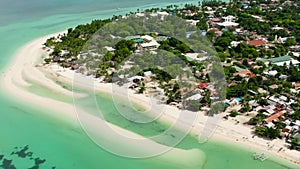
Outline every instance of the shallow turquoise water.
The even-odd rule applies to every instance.
[[[44,111],[52,111],[39,108],[34,108],[29,105],[24,105],[0,92],[0,155],[4,154],[6,158],[11,159],[18,169],[28,168],[33,165],[33,161],[27,158],[23,159],[10,154],[14,149],[15,146],[22,146],[28,145],[34,156],[44,158],[47,160],[40,168],[50,168],[54,166],[64,169],[91,169],[106,168],[117,169],[121,168],[140,169],[152,169],[156,168],[167,169],[179,169],[182,167],[152,158],[148,159],[138,160],[123,158],[113,155],[98,147],[85,135],[81,129],[54,118],[42,115]],[[95,0],[70,0],[66,1],[52,0],[29,0],[25,1],[19,0],[1,0],[0,5],[0,68],[3,69],[9,62],[16,50],[27,42],[41,36],[63,30],[77,25],[81,23],[86,23],[93,19],[111,17],[112,15],[123,14],[137,8],[145,9],[146,7],[166,4],[169,2],[179,2],[179,4],[186,2],[178,0],[170,0],[162,2],[157,0],[149,0],[113,1],[103,0],[99,1]],[[194,148],[198,148],[205,152],[206,156],[206,160],[205,169],[223,168],[238,169],[244,168],[279,169],[288,168],[269,160],[263,163],[252,160],[250,156],[252,152],[246,151],[236,147],[219,143],[211,142],[201,145],[198,144],[195,139],[188,137],[178,146],[185,149]],[[119,121],[114,116],[116,112],[110,114],[109,120],[122,127],[127,126],[128,129],[148,135],[153,135],[163,127],[159,124],[152,125],[138,126],[127,121]],[[29,89],[37,94],[44,95],[50,91],[37,86]],[[102,103],[104,108],[108,106],[111,112],[111,101],[105,97],[98,97],[98,101]],[[61,100],[69,101],[68,97]],[[49,97],[56,97],[52,95]]]

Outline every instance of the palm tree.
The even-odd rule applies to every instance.
[[[144,93],[145,89],[146,91],[145,84],[143,81],[141,84],[142,85],[139,90],[138,92],[140,93]]]
[[[267,128],[267,134],[270,139],[277,139],[275,138],[279,137],[280,133],[279,130],[271,127],[272,128]]]
[[[255,133],[260,136],[266,136],[267,134],[267,128],[266,127],[262,127],[260,126],[256,128]]]
[[[289,148],[294,149],[295,149],[299,148],[300,144],[299,143],[299,139],[297,138],[295,138],[291,140],[291,147]]]

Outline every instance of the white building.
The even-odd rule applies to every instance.
[[[296,60],[292,59],[294,60],[280,62],[274,63],[274,64],[278,66],[282,66],[287,65],[285,66],[290,66],[290,64],[295,65],[299,65],[300,63],[298,60]]]
[[[187,98],[186,100],[199,100],[203,97],[199,94],[200,93],[196,94]]]
[[[238,26],[239,24],[232,21],[236,18],[234,16],[230,15],[229,16],[223,17],[221,17],[225,20],[223,21],[225,22],[217,23],[219,26],[230,27],[234,26]]]
[[[154,38],[148,35],[143,35],[145,36],[141,36],[141,38],[146,40],[147,41],[153,41],[154,39]]]
[[[156,49],[161,45],[159,43],[155,41],[153,41],[146,43],[142,43],[141,46],[143,48],[152,49]]]

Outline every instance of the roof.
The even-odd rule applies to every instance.
[[[275,113],[273,109],[268,109],[266,111],[270,114],[268,115]]]
[[[279,73],[277,72],[279,71],[274,70],[272,71],[267,72],[270,74],[268,75],[274,76]]]
[[[295,125],[300,126],[300,120],[296,120],[295,123]]]
[[[106,46],[104,48],[109,51],[114,51],[116,50],[112,47]]]
[[[146,71],[145,73],[144,71],[144,76],[151,76],[152,74],[152,72],[150,71]]]
[[[136,35],[134,36],[128,36],[124,39],[128,40],[139,39],[142,37],[140,35]]]
[[[143,13],[136,13],[136,16],[141,17],[145,16],[145,14]]]
[[[157,38],[156,36],[156,41],[163,41],[168,39],[168,36],[158,36]]]
[[[152,41],[154,38],[148,35],[141,36],[142,39],[145,39],[149,41]]]
[[[196,94],[187,98],[186,100],[198,100],[202,98],[202,97],[199,93],[197,94]]]
[[[228,86],[234,86],[238,84],[235,82],[230,82],[232,83],[228,84]]]
[[[133,36],[128,36],[124,39],[127,40],[132,40],[137,43],[142,43],[144,41],[141,37],[140,35],[137,35]]]
[[[208,87],[210,85],[207,83],[200,83],[198,86],[199,89],[202,89]]]
[[[258,39],[254,40],[248,41],[248,44],[254,46],[261,46],[265,44],[265,42],[263,40]]]
[[[258,93],[252,90],[248,89],[248,92],[252,94],[256,94],[255,95]]]
[[[270,116],[263,121],[266,121],[267,123],[271,122],[276,119],[282,115],[283,115],[283,112],[281,111],[279,112],[274,114]]]
[[[298,65],[300,62],[297,60],[288,60],[288,61],[273,63],[276,64],[278,66],[282,66],[287,65],[285,66],[290,66],[290,64],[294,65]]]
[[[239,75],[252,75],[252,72],[250,70],[247,70],[243,71],[234,73],[234,76]]]
[[[293,86],[296,87],[300,87],[300,83],[294,83]]]
[[[270,122],[265,125],[269,128],[270,128],[275,126],[276,125],[271,122]]]
[[[269,6],[266,4],[260,4],[260,6],[265,7]]]
[[[264,58],[259,59],[264,62],[270,62],[274,63],[279,62],[290,61],[291,57],[292,56],[286,55],[284,56],[272,58],[269,58],[266,59]]]
[[[278,98],[284,101],[287,101],[289,99],[285,96],[282,95]]]
[[[231,15],[227,15],[229,16],[221,17],[226,20],[227,19],[231,20],[237,18]]]
[[[134,39],[133,41],[137,43],[141,43],[145,40],[141,39]]]
[[[145,48],[146,47],[157,47],[161,45],[155,41],[152,41],[148,43],[142,43],[141,46]]]
[[[214,22],[218,22],[222,20],[219,18],[213,18],[212,21]]]
[[[220,23],[216,23],[220,26],[222,26],[227,27],[228,25],[228,27],[233,26],[238,26],[239,24],[238,23],[225,21],[225,22]]]
[[[237,72],[242,72],[247,70],[248,69],[244,69],[237,66],[233,66],[233,68],[235,68]]]
[[[169,15],[169,13],[165,11],[161,11],[163,12],[156,12],[160,15],[165,15],[165,16]]]

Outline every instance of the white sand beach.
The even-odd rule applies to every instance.
[[[64,95],[72,97],[73,93],[65,89],[56,83],[45,74],[56,76],[58,80],[72,83],[73,81],[74,73],[70,70],[66,70],[53,66],[38,66],[42,61],[41,56],[46,54],[46,52],[42,50],[43,44],[48,38],[59,34],[58,32],[57,34],[49,35],[30,42],[21,48],[15,55],[9,66],[5,70],[1,78],[1,89],[10,96],[18,99],[25,103],[35,106],[40,106],[53,111],[47,115],[66,121],[73,125],[78,125],[76,110],[74,105],[41,96],[28,92],[25,88],[31,85],[27,80],[29,79],[40,85]],[[254,130],[242,123],[246,121],[241,116],[240,123],[236,124],[233,120],[226,120],[220,119],[217,123],[217,127],[212,138],[218,140],[225,141],[231,144],[236,144],[252,151],[254,150],[258,152],[263,151],[268,153],[277,158],[295,163],[300,164],[300,151],[289,150],[284,140],[278,140],[269,141],[255,136],[254,138],[252,133]],[[201,162],[197,163],[191,161],[194,159],[198,159],[205,158],[201,151],[197,150],[186,150],[174,149],[160,157],[164,160],[173,162],[175,161],[183,165],[202,165]],[[177,119],[181,110],[171,106],[164,106],[164,111],[159,115],[161,119],[174,123]],[[197,135],[202,131],[207,118],[204,114],[204,112],[199,112],[192,129],[192,134]],[[149,100],[145,95],[134,94],[133,92],[129,94],[131,100],[149,108]],[[96,83],[96,89],[103,92],[111,92],[111,84]],[[141,138],[143,137],[115,126],[113,127],[124,135],[133,135]],[[100,119],[86,113],[87,117],[93,119],[90,121],[99,121]],[[148,142],[154,145],[158,143],[149,141]],[[147,149],[140,147],[138,148],[148,151]],[[91,126],[96,125],[96,123],[91,123]]]
[[[101,119],[91,115],[78,109],[75,109],[73,104],[70,104],[34,94],[25,89],[32,84],[27,80],[29,79],[42,86],[49,88],[50,90],[57,91],[62,94],[72,97],[73,93],[60,86],[44,75],[45,71],[52,71],[51,69],[43,68],[43,70],[38,66],[42,61],[41,56],[46,54],[42,47],[46,39],[64,33],[64,31],[37,39],[28,43],[19,50],[18,50],[10,65],[7,66],[1,78],[1,90],[14,99],[30,105],[33,107],[36,106],[50,110],[46,115],[66,122],[76,127],[80,127],[78,120],[76,111],[79,111],[84,114],[84,118],[88,119],[90,122],[88,127],[95,127],[94,131],[90,130],[89,134],[94,134],[93,139],[98,137],[103,139],[104,136],[98,135],[100,133],[105,133],[105,131],[96,126],[100,123],[104,123]],[[112,128],[122,135],[136,138],[144,140],[148,146],[144,147],[142,144],[138,145],[130,142],[125,143],[120,140],[118,140],[110,145],[118,145],[118,149],[131,150],[139,150],[140,154],[147,155],[153,153],[152,147],[155,147],[164,150],[162,155],[154,157],[166,163],[174,163],[174,164],[190,168],[191,167],[201,167],[205,160],[205,154],[198,149],[186,150],[164,146],[132,132],[125,130],[115,125],[109,124]],[[101,91],[109,91],[109,85],[103,85]],[[62,76],[57,77],[62,79],[60,80],[72,80]],[[58,72],[47,72],[57,75]]]

